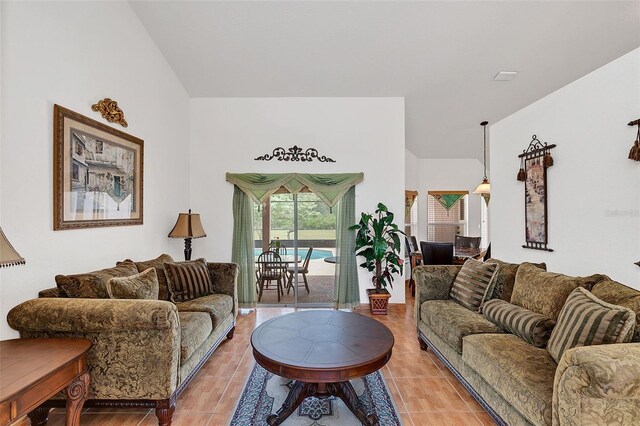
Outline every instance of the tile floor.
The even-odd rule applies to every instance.
[[[392,306],[388,315],[374,317],[389,327],[395,335],[395,345],[392,358],[382,371],[396,403],[405,426],[440,425],[494,425],[493,421],[477,402],[472,398],[443,364],[430,352],[421,351],[417,342],[415,322],[412,317],[414,300],[408,298],[406,308],[401,305]],[[252,330],[267,319],[292,311],[288,308],[261,308],[249,314],[239,316],[234,339],[222,343],[178,400],[173,426],[219,426],[228,424],[247,377],[254,363],[249,341]],[[153,410],[137,409],[88,409],[82,414],[81,421],[82,426],[151,426],[158,425]],[[53,426],[64,425],[64,411],[55,410],[50,414],[49,425]],[[370,314],[363,309],[355,312],[365,315]]]

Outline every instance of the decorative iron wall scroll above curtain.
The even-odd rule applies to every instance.
[[[315,159],[320,162],[336,162],[331,158],[327,157],[318,153],[317,149],[311,148],[304,150],[296,145],[286,150],[282,147],[278,147],[273,150],[271,154],[265,154],[254,159],[257,161],[270,161],[274,159],[279,161],[306,162],[311,162]]]
[[[525,228],[526,244],[521,247],[547,251],[554,251],[547,247],[548,241],[547,196],[547,169],[553,165],[553,159],[549,151],[557,145],[540,142],[535,133],[528,147],[519,156],[521,163],[517,181],[525,181]]]

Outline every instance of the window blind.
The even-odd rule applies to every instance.
[[[429,191],[427,199],[427,240],[433,242],[454,242],[456,234],[464,235],[466,221],[465,214],[468,191]],[[457,194],[462,197],[448,210],[437,200],[438,195],[447,195],[449,194]]]

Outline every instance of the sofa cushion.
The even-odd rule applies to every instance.
[[[156,258],[146,261],[134,262],[139,272],[144,271],[149,268],[154,268],[156,271],[159,287],[159,291],[158,300],[170,300],[170,296],[167,283],[167,279],[166,274],[164,270],[163,264],[166,262],[174,262],[174,260],[169,254],[163,254]]]
[[[125,277],[115,277],[110,279],[107,283],[107,292],[110,298],[115,299],[145,299],[158,300],[159,285],[155,269],[150,268],[140,273]]]
[[[86,273],[71,275],[57,275],[55,279],[57,286],[66,297],[75,298],[100,298],[105,299],[109,298],[106,287],[107,281],[114,277],[121,277],[133,275],[139,273],[133,261],[125,261],[114,267]]]
[[[201,258],[194,261],[174,262],[165,262],[163,265],[167,276],[170,298],[174,303],[183,302],[205,296],[213,293],[213,287],[205,259]]]
[[[451,300],[430,300],[423,303],[420,310],[421,320],[435,333],[448,343],[449,345],[459,353],[462,353],[463,336],[479,333],[503,333],[502,329],[489,321],[481,314],[473,312],[466,308]]]
[[[633,310],[636,314],[636,323],[635,332],[632,341],[635,342],[640,342],[640,291],[633,289],[615,281],[609,280],[605,280],[596,284],[592,290],[592,294],[605,302],[625,307]]]
[[[486,302],[483,308],[483,315],[493,323],[510,332],[522,338],[527,342],[537,347],[542,348],[546,346],[556,322],[549,318],[500,299],[495,299]]]
[[[554,378],[557,365],[547,350],[534,347],[517,336],[509,334],[483,334],[464,337],[462,358],[473,369],[497,392],[532,423],[551,425],[552,419],[552,403]]]
[[[547,350],[558,363],[565,351],[574,347],[627,342],[631,340],[632,333],[636,323],[635,312],[627,308],[604,302],[583,288],[577,288],[568,297],[565,304],[560,313],[557,324],[549,340]]]
[[[491,293],[493,289],[493,279],[497,268],[497,264],[481,262],[473,259],[467,259],[454,280],[450,293],[450,298],[463,306],[475,312],[480,312],[483,303]]]
[[[598,282],[608,278],[603,275],[594,275],[586,277],[573,277],[557,273],[547,272],[531,264],[523,263],[518,269],[510,303],[514,304],[556,320],[569,294],[577,287],[591,288]]]
[[[501,299],[510,302],[515,281],[516,275],[521,263],[508,263],[494,258],[490,258],[485,262],[492,263],[496,263],[498,266],[494,280],[494,289],[489,299]],[[544,263],[530,263],[533,265],[543,270],[546,270],[546,264]]]
[[[178,315],[180,321],[181,335],[180,343],[181,345],[181,364],[186,360],[202,345],[213,330],[211,321],[208,314],[203,312],[179,312]]]
[[[210,316],[213,328],[222,323],[227,316],[231,314],[234,304],[233,298],[229,295],[217,294],[212,294],[188,301],[176,303],[179,312],[204,312],[209,314]]]

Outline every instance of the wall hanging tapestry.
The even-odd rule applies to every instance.
[[[271,154],[265,154],[254,159],[257,161],[270,161],[274,159],[279,161],[306,162],[311,162],[315,159],[321,162],[328,162],[333,163],[336,161],[323,155],[321,156],[315,148],[309,148],[305,150],[295,145],[287,150],[281,147],[275,148]]]
[[[143,223],[143,140],[110,127],[58,105],[54,106],[54,230],[60,230],[110,226],[139,225]]]
[[[554,251],[548,247],[547,192],[547,169],[553,165],[553,159],[549,151],[557,145],[553,144],[542,143],[534,133],[528,147],[519,156],[521,164],[517,179],[525,182],[525,227],[526,243],[522,248],[527,248],[548,251]]]
[[[636,139],[629,153],[629,154],[628,158],[635,161],[640,161],[640,119],[636,120],[628,123],[629,126],[636,126],[638,127]]]
[[[104,98],[95,104],[91,107],[93,111],[101,112],[102,117],[111,123],[116,123],[121,125],[126,128],[128,124],[125,118],[124,113],[121,108],[119,108],[117,102],[109,98]]]

